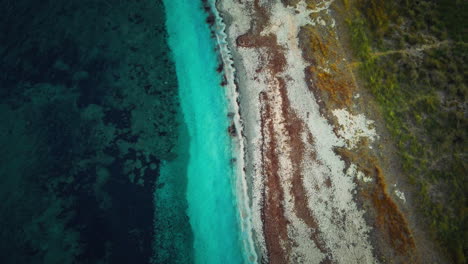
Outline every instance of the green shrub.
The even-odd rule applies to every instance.
[[[466,237],[468,237],[468,210],[466,196],[468,192],[467,165],[466,159],[468,122],[462,109],[468,92],[466,86],[468,46],[465,42],[467,34],[465,30],[467,1],[451,0],[434,1],[426,0],[417,1],[405,0],[384,1],[380,0],[358,0],[351,18],[347,20],[351,35],[351,43],[357,57],[361,60],[359,72],[367,87],[372,93],[382,109],[388,128],[397,143],[403,167],[410,181],[418,186],[421,190],[418,195],[422,214],[430,220],[433,233],[441,244],[450,254],[456,263],[464,263],[467,252]],[[395,50],[427,44],[427,34],[431,34],[440,41],[448,40],[451,45],[444,45],[422,52],[422,59],[402,52],[391,55],[375,55],[376,50]],[[429,193],[433,189],[443,194],[441,199]],[[395,25],[402,25],[406,23],[410,25],[405,31]]]

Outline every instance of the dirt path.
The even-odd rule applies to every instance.
[[[442,46],[448,46],[452,44],[453,44],[453,42],[448,40],[443,40],[445,41],[440,41],[432,44],[428,44],[417,47],[411,47],[406,49],[394,50],[383,51],[375,52],[371,53],[371,56],[374,58],[396,54],[404,54],[410,56],[418,57],[421,56],[421,52],[432,49],[434,49],[438,48]],[[356,61],[355,62],[351,62],[350,61],[349,66],[352,70],[362,64],[360,61]]]

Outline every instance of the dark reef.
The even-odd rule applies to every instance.
[[[0,209],[0,259],[2,263],[149,263],[154,252],[154,235],[159,219],[155,219],[154,204],[154,192],[161,162],[176,157],[173,149],[177,141],[178,113],[177,82],[166,39],[164,8],[161,1],[96,1],[92,0],[46,1],[17,0],[13,1],[1,1],[2,14],[0,21],[0,145],[2,149],[0,160],[0,198],[2,202]],[[180,229],[189,229],[188,225]]]

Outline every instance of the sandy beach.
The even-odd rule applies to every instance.
[[[467,0],[208,0],[104,1],[6,0],[0,22],[0,147],[0,201],[0,264],[20,263],[205,264],[466,264],[468,257],[468,67]]]
[[[352,107],[352,100],[359,98],[353,73],[347,69],[346,56],[335,33],[335,21],[330,6],[334,1],[309,1],[308,5],[303,1],[278,1],[241,0],[235,1],[219,1],[218,6],[226,26],[226,44],[221,45],[233,60],[223,58],[228,78],[228,94],[233,102],[239,103],[233,109],[233,123],[239,133],[234,136],[241,157],[236,157],[241,175],[238,185],[244,194],[242,201],[250,212],[242,212],[252,222],[245,226],[247,232],[251,232],[258,257],[264,263],[376,263],[386,256],[399,256],[400,260],[415,260],[412,251],[414,243],[406,221],[393,201],[387,193],[377,166],[367,170],[365,162],[359,163],[343,153],[359,153],[363,148],[372,150],[374,141],[379,138],[373,121]],[[330,47],[330,51],[316,49],[312,55],[306,52],[300,36],[317,37]],[[383,235],[388,240],[376,241],[375,236]],[[385,212],[380,209],[380,202],[384,204]],[[387,219],[386,214],[393,215],[391,221]],[[378,196],[379,205],[372,199]],[[236,70],[230,69],[231,63]]]

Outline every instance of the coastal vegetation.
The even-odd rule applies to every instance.
[[[395,0],[390,1],[380,0],[342,0],[348,12],[347,19],[351,37],[351,45],[358,61],[354,64],[366,86],[374,96],[384,116],[388,128],[397,144],[404,173],[419,191],[417,196],[421,213],[430,225],[434,237],[447,252],[455,263],[465,263],[468,249],[466,238],[468,234],[468,211],[466,195],[468,191],[467,168],[467,145],[466,141],[468,126],[466,107],[468,91],[466,84],[468,46],[466,42],[466,9],[468,5],[467,1]]]
[[[385,181],[385,176],[378,159],[371,151],[368,138],[361,138],[357,147],[351,151],[345,147],[335,149],[336,153],[345,161],[349,171],[355,163],[357,169],[365,174],[374,184],[362,184],[357,181],[356,198],[366,211],[370,225],[374,227],[371,236],[377,249],[374,255],[383,263],[390,259],[401,263],[414,263],[416,257],[414,253],[415,245],[413,237],[405,217],[393,199]],[[310,64],[305,72],[308,80],[308,87],[320,100],[321,111],[340,127],[339,120],[332,119],[335,113],[332,109],[346,109],[353,111],[355,100],[359,97],[356,82],[355,74],[351,69],[350,64],[343,60],[347,49],[338,40],[336,31],[324,25],[334,25],[333,17],[313,12],[308,15],[313,23],[302,27],[298,35],[304,59]],[[323,2],[315,0],[307,0],[307,9],[316,10]],[[315,23],[322,23],[319,27],[312,25]],[[342,5],[337,9],[342,11]],[[332,8],[336,10],[336,6]]]

